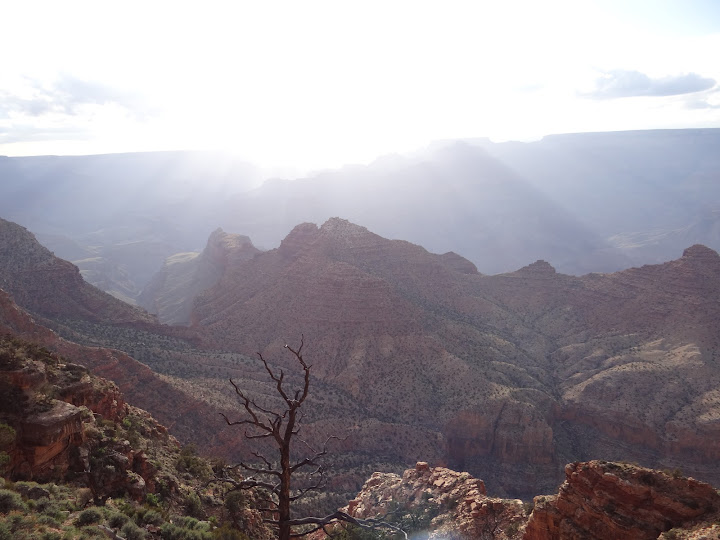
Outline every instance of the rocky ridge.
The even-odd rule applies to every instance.
[[[561,478],[563,463],[600,457],[617,460],[628,459],[659,468],[681,468],[694,476],[712,481],[720,477],[717,465],[720,406],[716,322],[720,317],[718,255],[694,245],[678,260],[607,275],[566,276],[541,261],[509,274],[485,277],[455,254],[436,255],[408,242],[385,239],[337,217],[321,225],[299,225],[278,248],[237,263],[216,285],[198,297],[191,330],[173,326],[173,331],[197,332],[205,351],[188,348],[173,358],[174,367],[208,366],[214,377],[197,374],[199,382],[179,381],[183,392],[156,378],[148,368],[115,351],[91,350],[84,352],[120,386],[185,439],[201,433],[208,445],[224,452],[236,447],[232,435],[202,420],[217,416],[205,393],[215,399],[227,385],[221,374],[237,375],[259,395],[272,393],[247,357],[258,351],[282,365],[285,340],[305,334],[316,380],[312,416],[320,432],[337,432],[336,426],[349,426],[349,448],[397,465],[420,460],[466,470],[483,479],[498,495],[529,496],[551,489]],[[153,336],[130,333],[117,342],[103,341],[151,363],[164,350],[162,339],[149,346],[142,343]],[[49,334],[47,343],[68,344]]]

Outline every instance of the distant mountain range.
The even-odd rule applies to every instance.
[[[695,129],[556,135],[531,143],[495,143],[482,139],[439,142],[411,156],[385,156],[370,164],[317,173],[297,180],[271,178],[249,164],[218,155],[179,152],[73,157],[0,158],[0,215],[28,227],[52,252],[77,264],[88,281],[126,301],[135,302],[167,257],[186,252],[199,253],[209,233],[218,228],[250,237],[259,249],[275,248],[297,223],[320,223],[339,215],[388,238],[405,239],[436,253],[454,252],[473,262],[482,274],[508,272],[543,258],[563,273],[609,272],[676,258],[686,246],[698,243],[720,250],[720,152],[720,129]]]
[[[705,246],[690,246],[676,260],[610,274],[590,274],[580,277],[557,273],[549,263],[540,260],[511,273],[489,276],[480,274],[472,262],[454,253],[435,254],[407,241],[386,239],[346,220],[334,217],[321,225],[298,224],[276,249],[257,253],[246,238],[215,231],[204,254],[214,253],[216,284],[204,291],[174,286],[201,274],[187,262],[188,272],[168,272],[160,290],[171,291],[174,305],[190,307],[190,328],[159,326],[135,308],[109,309],[106,294],[95,304],[73,298],[91,298],[70,265],[46,254],[25,229],[6,222],[0,252],[4,254],[1,279],[21,307],[41,316],[60,333],[80,342],[119,348],[162,374],[166,390],[156,384],[142,405],[172,426],[173,392],[181,390],[208,406],[208,424],[196,433],[213,433],[206,444],[231,456],[247,451],[244,442],[233,442],[211,420],[214,411],[234,407],[225,392],[229,375],[262,400],[273,396],[260,363],[249,356],[258,351],[291,374],[283,346],[305,335],[307,359],[313,364],[313,393],[306,412],[310,434],[347,433],[340,454],[347,464],[410,463],[421,459],[462,469],[484,479],[496,493],[527,495],[554,490],[566,462],[595,458],[633,461],[659,468],[681,468],[686,473],[716,483],[720,480],[720,410],[717,323],[720,318],[720,255]],[[127,392],[136,383],[137,371],[107,367],[103,373]],[[59,271],[42,274],[42,287],[25,262],[43,252],[43,266]],[[12,304],[2,308],[12,315]]]

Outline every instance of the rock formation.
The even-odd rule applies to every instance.
[[[346,509],[349,514],[363,518],[386,516],[389,521],[401,524],[411,536],[421,531],[431,539],[465,539],[568,540],[573,539],[596,540],[648,540],[658,538],[663,532],[674,531],[662,538],[716,538],[717,524],[711,523],[720,517],[720,494],[711,485],[674,473],[670,474],[625,463],[590,461],[565,466],[566,480],[560,487],[557,495],[535,497],[533,510],[528,519],[525,505],[519,500],[500,499],[487,496],[483,482],[468,475],[421,462],[401,475],[375,472]]]
[[[173,255],[167,259],[159,273],[155,275],[138,298],[138,303],[152,313],[157,314],[160,322],[167,324],[189,324],[192,304],[196,296],[216,283],[228,270],[249,259],[260,252],[246,236],[225,233],[222,229],[218,229],[210,235],[206,247],[202,253],[185,253]]]
[[[565,466],[566,479],[555,496],[535,498],[535,507],[527,525],[524,540],[545,540],[578,538],[604,540],[610,538],[620,540],[648,540],[657,538],[662,532],[681,527],[688,528],[716,518],[720,508],[720,494],[711,485],[676,474],[672,475],[628,464],[593,461],[584,463],[573,463]]]
[[[401,516],[403,526],[415,534],[421,530],[431,534],[427,538],[493,538],[498,539],[515,538],[527,519],[522,501],[495,498],[487,496],[484,483],[466,473],[459,473],[443,467],[432,468],[425,462],[418,462],[414,469],[407,469],[402,476],[391,473],[375,473],[367,481],[356,498],[351,500],[346,510],[350,515],[360,518],[371,518],[388,515],[395,521]]]

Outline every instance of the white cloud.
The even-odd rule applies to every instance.
[[[301,162],[306,166],[371,159],[378,153],[407,148],[438,138],[481,136],[523,139],[560,131],[639,128],[720,123],[720,113],[706,108],[704,118],[666,96],[659,106],[637,97],[631,110],[613,99],[604,104],[578,97],[577,92],[593,92],[598,71],[645,74],[656,92],[673,81],[658,82],[668,74],[698,73],[698,80],[720,80],[715,55],[720,46],[720,35],[671,35],[637,24],[641,18],[623,19],[623,3],[580,1],[439,2],[407,1],[352,3],[310,0],[302,2],[136,2],[14,2],[8,9],[0,39],[0,49],[15,52],[4,57],[0,72],[0,127],[10,140],[20,141],[33,125],[51,141],[56,136],[50,127],[64,130],[63,137],[77,137],[77,148],[133,150],[223,147],[258,156],[267,161]],[[30,145],[8,147],[0,137],[0,153],[32,151]],[[619,78],[605,92],[618,91]]]

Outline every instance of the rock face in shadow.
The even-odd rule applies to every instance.
[[[159,273],[154,276],[138,298],[138,304],[159,317],[159,322],[167,324],[188,324],[194,299],[204,290],[216,284],[227,271],[260,252],[246,236],[225,233],[222,229],[218,229],[210,235],[206,247],[202,253],[184,253],[173,255],[167,259]]]
[[[566,465],[566,480],[560,487],[558,495],[550,497],[535,497],[535,507],[527,525],[524,540],[597,539],[638,540],[658,538],[661,533],[677,527],[687,527],[714,518],[720,509],[720,494],[709,484],[632,465],[599,461]]]

